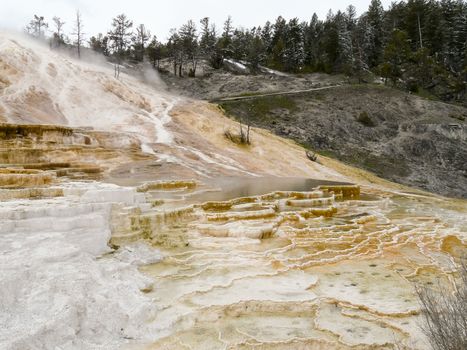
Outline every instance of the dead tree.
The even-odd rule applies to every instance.
[[[34,19],[30,21],[29,25],[26,28],[27,32],[31,35],[37,38],[44,38],[45,34],[45,30],[48,28],[48,24],[45,20],[44,16],[42,16],[34,15]]]
[[[250,144],[250,127],[251,127],[249,123],[246,125],[247,128],[246,132],[244,131],[242,122],[240,120],[239,124],[240,128],[240,142],[243,144]]]
[[[140,24],[140,25],[136,27],[136,31],[134,36],[133,38],[135,50],[137,54],[136,58],[140,61],[144,61],[144,56],[146,45],[146,44],[149,40],[151,35],[149,30],[147,30],[144,24]]]
[[[81,48],[84,40],[83,25],[80,11],[78,10],[77,9],[76,14],[75,27],[73,33],[71,34],[76,36],[75,44],[77,48],[78,58],[82,57],[81,56]]]
[[[53,38],[54,43],[57,47],[64,43],[63,34],[63,27],[65,24],[65,22],[60,19],[60,18],[56,16],[54,17],[53,18],[54,25],[55,27],[55,31],[53,34],[54,37]]]
[[[115,76],[118,80],[120,72],[120,65],[125,55],[125,53],[131,41],[131,36],[132,34],[131,29],[134,23],[128,19],[125,14],[121,14],[112,19],[112,29],[108,32],[108,36],[110,41],[113,54],[116,57],[117,61],[115,64]]]
[[[306,151],[306,155],[308,159],[314,162],[317,162],[317,158],[318,158],[316,154],[310,151]]]

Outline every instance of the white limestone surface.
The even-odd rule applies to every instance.
[[[134,190],[111,185],[84,183],[68,185],[68,196],[51,199],[10,201],[0,202],[0,349],[115,349],[135,338],[140,340],[150,333],[146,321],[154,315],[154,303],[140,290],[150,288],[151,282],[137,271],[139,264],[153,263],[161,259],[160,253],[143,243],[130,245],[114,254],[107,245],[110,235],[109,223],[111,206],[113,201],[130,205],[138,200],[138,195]]]

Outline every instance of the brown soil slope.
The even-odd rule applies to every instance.
[[[279,135],[290,138],[321,153],[373,172],[386,179],[444,195],[467,198],[467,108],[425,99],[396,90],[375,85],[347,85],[326,90],[283,96],[275,96],[261,97],[238,101],[224,101],[220,103],[229,115],[256,126],[268,129]]]

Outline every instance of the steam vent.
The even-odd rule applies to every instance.
[[[162,86],[154,86],[125,71],[116,80],[112,66],[76,60],[29,40],[0,33],[0,349],[262,349],[365,350],[388,349],[429,349],[428,341],[420,326],[423,320],[415,286],[454,288],[462,258],[467,252],[467,208],[465,200],[444,198],[383,180],[372,174],[318,154],[318,161],[311,161],[302,146],[258,128],[251,128],[251,145],[239,145],[225,136],[225,130],[238,130],[238,123],[226,117],[216,105],[171,94]]]

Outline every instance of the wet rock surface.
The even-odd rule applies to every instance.
[[[149,293],[161,311],[153,320],[163,336],[147,349],[190,347],[194,349],[242,348],[287,349],[303,348],[372,349],[390,349],[397,345],[412,349],[425,349],[427,345],[419,327],[419,309],[413,282],[433,284],[438,280],[446,282],[452,276],[461,251],[465,251],[465,204],[455,209],[446,200],[433,205],[432,198],[368,190],[361,192],[358,186],[319,186],[306,192],[278,191],[256,196],[206,202],[189,206],[170,196],[157,208],[157,214],[138,214],[150,221],[148,239],[162,251],[163,262],[140,267],[140,271],[154,281],[155,289]],[[189,201],[193,189],[184,188],[177,196]],[[448,241],[457,247],[453,250],[445,248]],[[464,237],[452,243],[453,236]],[[159,192],[158,198],[169,195]],[[456,221],[461,216],[463,223]]]
[[[0,334],[1,345],[10,349],[46,347],[177,349],[188,347],[194,349],[251,349],[259,346],[264,349],[328,348],[343,349],[392,349],[395,345],[410,349],[426,349],[426,341],[418,326],[421,319],[413,283],[436,286],[438,282],[448,285],[453,282],[459,260],[466,250],[467,209],[464,202],[414,194],[393,192],[352,185],[305,179],[237,178],[203,180],[191,179],[146,182],[137,186],[124,187],[95,181],[59,178],[52,184],[33,187],[0,189],[0,245],[2,273],[2,314],[0,321],[8,330],[8,336]]]

